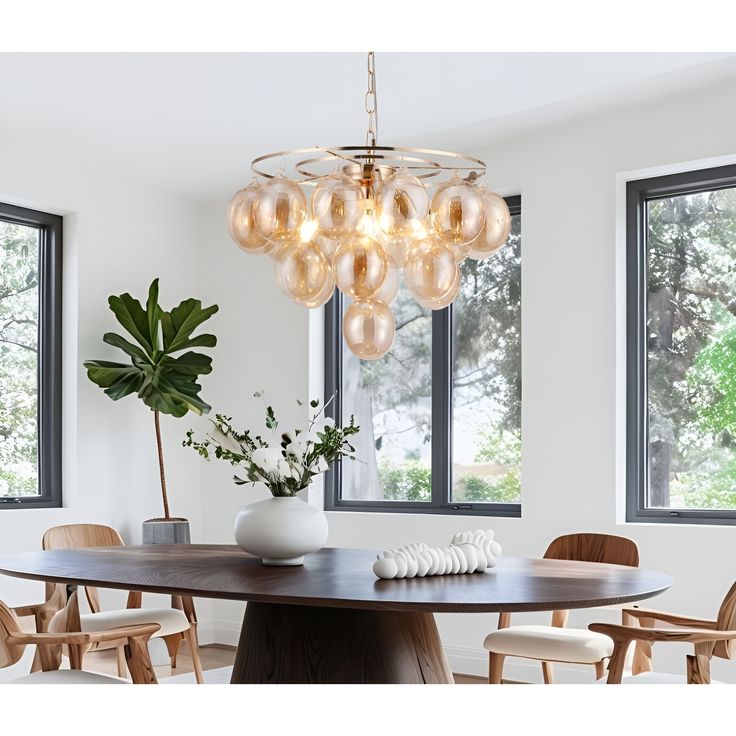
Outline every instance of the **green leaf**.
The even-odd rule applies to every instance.
[[[194,376],[210,374],[212,369],[211,366],[212,358],[203,354],[190,351],[176,358],[167,355],[161,363],[175,373]]]
[[[159,349],[158,334],[159,336],[159,324],[163,311],[158,304],[159,287],[158,285],[159,281],[157,277],[152,282],[149,288],[148,301],[147,299],[146,310],[148,325],[148,332],[153,350],[155,351]]]
[[[150,362],[150,357],[139,347],[131,343],[121,336],[115,333],[105,333],[103,336],[103,342],[119,348],[132,357],[137,357],[146,362]]]
[[[164,344],[164,351],[168,353],[175,352],[189,346],[194,346],[190,339],[190,335],[196,328],[219,310],[219,306],[215,305],[203,309],[201,301],[196,299],[186,299],[170,312],[164,312],[161,319],[163,328]],[[214,343],[201,346],[213,347]]]
[[[108,302],[110,307],[119,322],[139,343],[150,356],[153,350],[149,329],[147,315],[140,303],[129,294],[125,293],[119,296],[110,296]]]

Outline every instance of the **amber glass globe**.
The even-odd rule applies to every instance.
[[[410,246],[418,241],[410,237],[395,237],[389,238],[384,236],[381,241],[390,265],[399,268],[403,268],[406,260],[406,256]]]
[[[362,190],[359,184],[343,173],[338,172],[320,180],[315,189],[312,199],[312,214],[317,221],[320,233],[328,239],[339,239],[354,232],[364,212],[365,201]]]
[[[243,251],[253,254],[263,254],[269,252],[273,246],[257,231],[255,214],[262,186],[254,183],[236,193],[229,203],[227,213],[227,222],[230,235],[235,242]]]
[[[371,299],[374,301],[379,301],[387,305],[391,304],[397,295],[400,284],[400,272],[398,268],[389,266],[386,273],[386,276],[381,286]]]
[[[457,270],[456,259],[451,246],[434,236],[430,237],[412,246],[407,255],[407,259],[404,268],[404,277],[406,285],[417,300],[430,301],[441,298],[451,289],[455,279]]]
[[[479,191],[482,198],[486,215],[485,224],[478,238],[470,244],[468,256],[480,260],[486,258],[499,250],[507,241],[512,224],[510,212],[504,199],[497,194],[482,187]]]
[[[456,267],[456,274],[452,286],[444,296],[435,299],[427,300],[414,297],[418,304],[423,307],[428,309],[435,310],[443,309],[453,302],[457,296],[459,292],[461,284],[461,276],[459,268]]]
[[[378,191],[376,198],[376,212],[380,228],[388,239],[409,237],[421,230],[429,212],[429,197],[423,184],[415,177],[403,169],[400,169],[383,182]]]
[[[349,305],[343,317],[343,337],[351,352],[358,357],[365,360],[373,360],[383,357],[392,347],[395,335],[395,322],[393,314],[388,306],[382,302],[372,301],[356,301]]]
[[[330,269],[322,289],[316,296],[303,299],[295,299],[296,302],[302,306],[312,309],[320,307],[327,303],[332,296],[335,290],[335,284],[331,269]]]
[[[311,302],[324,293],[327,282],[332,282],[329,265],[318,246],[312,242],[299,242],[282,245],[274,261],[274,269],[277,285],[286,296],[299,303]]]
[[[306,217],[307,211],[306,197],[300,187],[294,182],[278,174],[266,184],[261,187],[258,197],[258,205],[255,211],[255,220],[258,233],[264,238],[274,243],[280,243],[298,238],[301,227]]]
[[[335,281],[339,289],[345,294],[356,300],[363,301],[372,298],[382,285],[384,281],[388,267],[387,257],[380,243],[366,235],[358,235],[347,239],[340,244],[334,256],[333,269]]]
[[[456,245],[467,244],[474,240],[481,233],[485,220],[485,213],[481,196],[473,185],[463,180],[458,175],[438,187],[432,199],[431,212],[432,221],[436,234],[445,242]]]

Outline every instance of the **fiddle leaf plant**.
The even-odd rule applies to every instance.
[[[214,348],[217,342],[216,335],[206,333],[192,336],[196,329],[219,310],[217,305],[203,308],[200,299],[186,299],[170,311],[166,311],[158,304],[159,288],[157,278],[150,285],[145,309],[138,300],[127,293],[109,297],[108,303],[117,320],[133,341],[111,331],[103,335],[103,342],[121,350],[130,357],[130,362],[122,363],[100,360],[88,360],[83,364],[91,381],[102,388],[111,399],[115,401],[135,393],[154,413],[162,496],[165,519],[170,519],[163,458],[159,417],[161,413],[182,417],[191,411],[201,415],[209,412],[211,407],[200,398],[201,387],[197,382],[198,376],[211,373],[211,357],[189,348]]]

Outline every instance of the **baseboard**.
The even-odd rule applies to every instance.
[[[198,637],[200,644],[221,644],[233,646],[237,646],[241,628],[239,623],[225,619],[211,619],[200,621],[197,628]]]

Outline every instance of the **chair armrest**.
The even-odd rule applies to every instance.
[[[35,616],[38,611],[42,609],[45,604],[29,604],[31,605],[21,606],[15,607],[11,609],[15,614],[19,618],[30,616]]]
[[[123,627],[96,632],[63,632],[53,633],[49,632],[24,634],[16,633],[6,639],[9,643],[25,645],[33,644],[44,645],[57,645],[61,644],[74,645],[84,645],[140,637],[148,638],[160,629],[160,624],[146,624],[137,626]]]
[[[655,642],[662,641],[689,642],[695,643],[724,641],[736,638],[736,631],[717,630],[694,628],[662,629],[643,627],[633,627],[614,624],[595,623],[588,626],[589,630],[604,634],[611,637],[616,642],[629,642],[635,640]]]
[[[638,619],[652,619],[658,621],[675,625],[701,629],[715,629],[717,625],[717,621],[699,619],[677,614],[649,609],[635,608],[623,608],[622,613]]]

